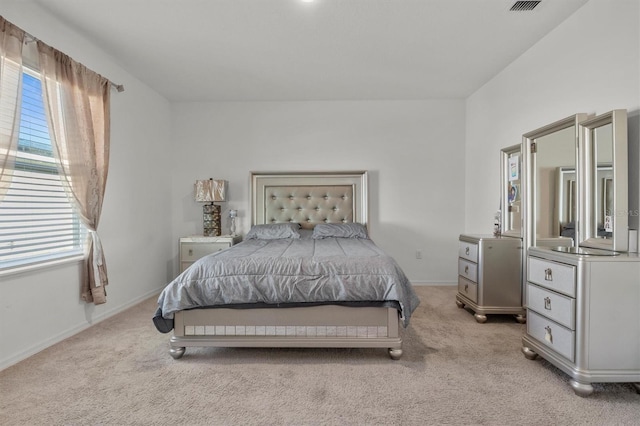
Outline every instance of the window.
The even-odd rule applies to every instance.
[[[22,100],[18,149],[11,185],[0,204],[0,269],[42,262],[82,254],[86,231],[68,199],[59,177],[53,154],[42,97],[42,86],[39,76],[28,70],[23,76]]]

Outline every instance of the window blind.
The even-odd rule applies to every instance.
[[[54,158],[42,98],[42,86],[39,77],[26,72],[23,76],[22,95],[18,150],[10,187],[0,203],[0,269],[82,254],[86,231],[69,201],[62,185]]]

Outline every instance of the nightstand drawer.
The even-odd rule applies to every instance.
[[[546,317],[551,319],[575,331],[575,299],[567,297],[535,285],[528,282],[527,287],[527,307]]]
[[[477,264],[467,261],[463,259],[459,259],[459,264],[458,271],[459,275],[465,278],[474,282],[477,282]]]
[[[546,260],[539,259],[534,257],[529,257],[528,281],[575,298],[575,266],[568,265]]]
[[[476,244],[466,242],[462,241],[459,241],[459,257],[477,263],[478,259],[478,245]]]
[[[468,298],[472,301],[477,303],[477,284],[474,282],[468,280],[461,276],[458,276],[458,292]]]
[[[202,257],[215,252],[223,250],[231,246],[226,242],[212,242],[210,243],[181,243],[181,261],[185,261],[192,262]]]
[[[574,362],[574,352],[575,332],[572,331],[528,309],[527,312],[527,333],[538,341],[552,349],[572,362]]]

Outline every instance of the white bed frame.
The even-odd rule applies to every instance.
[[[395,308],[379,307],[350,307],[334,305],[283,308],[239,309],[216,308],[180,311],[175,313],[173,335],[170,340],[170,355],[175,359],[181,358],[188,346],[207,347],[300,347],[387,348],[391,359],[398,360],[402,354],[402,341],[399,334],[399,313]],[[260,224],[290,221],[300,223],[303,228],[311,229],[316,223],[357,222],[368,225],[368,177],[366,171],[351,172],[331,172],[251,173],[252,224]]]

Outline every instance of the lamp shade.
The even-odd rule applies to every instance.
[[[195,193],[195,201],[200,202],[224,202],[226,199],[226,195],[227,181],[221,180],[207,179],[209,180],[197,180],[194,185]]]

